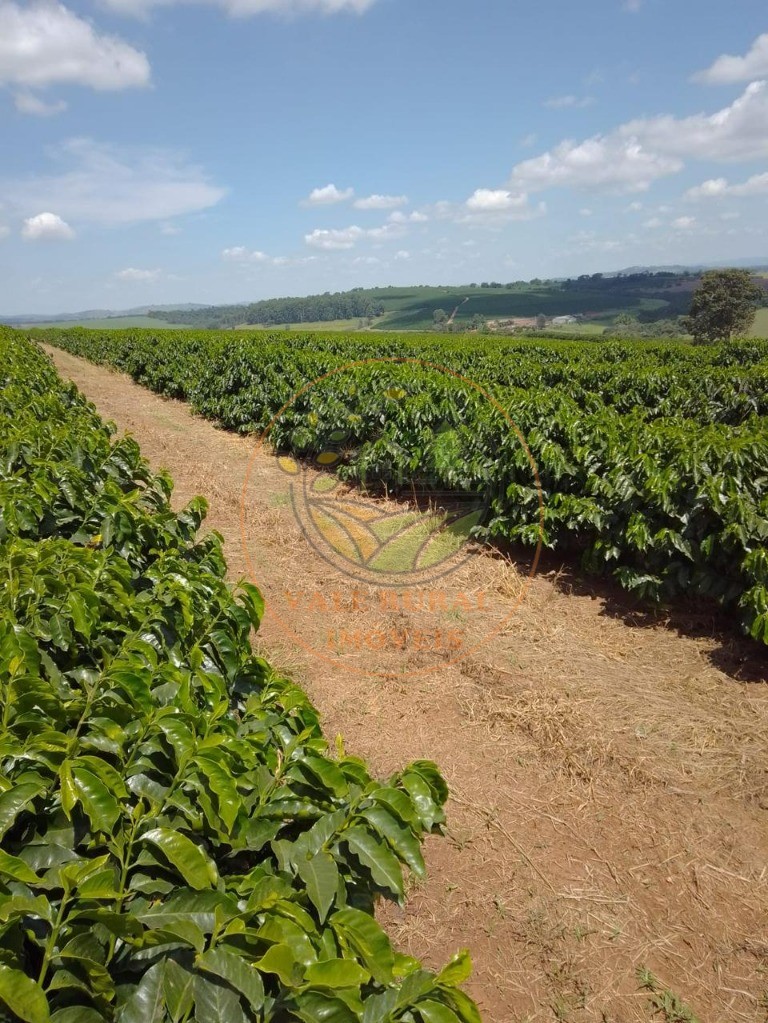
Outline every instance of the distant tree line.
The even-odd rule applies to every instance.
[[[161,320],[203,328],[230,328],[245,324],[256,324],[272,326],[350,319],[371,319],[381,316],[384,311],[384,304],[379,300],[374,300],[359,291],[342,293],[328,293],[301,298],[269,299],[246,305],[219,306],[183,311],[150,311],[149,316]]]
[[[711,330],[687,329],[679,318],[691,315],[694,288],[711,278],[701,272],[640,271],[613,275],[587,274],[571,279],[518,281],[505,284],[494,281],[447,287],[418,286],[414,287],[356,288],[346,292],[266,300],[248,304],[206,307],[187,310],[155,310],[148,314],[156,319],[195,327],[220,329],[252,324],[279,327],[337,320],[358,321],[361,328],[384,315],[386,329],[433,329],[440,331],[482,330],[487,319],[535,318],[539,330],[550,329],[546,319],[566,314],[604,322],[609,336],[646,337],[678,336],[689,332],[699,337]],[[752,302],[767,302],[768,284],[742,270],[744,281],[752,279]],[[737,284],[730,277],[725,292],[733,291]]]
[[[663,288],[690,278],[694,275],[663,271],[655,272],[648,271],[642,272],[608,275],[600,273],[582,275],[561,282],[562,288],[567,291],[592,290],[598,289],[602,291],[609,290],[623,291],[636,288]]]

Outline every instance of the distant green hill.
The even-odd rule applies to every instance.
[[[463,330],[482,321],[531,320],[541,315],[550,320],[554,317],[576,317],[578,322],[606,327],[622,312],[644,323],[674,320],[688,312],[691,294],[696,284],[697,274],[666,272],[621,275],[585,275],[576,279],[502,283],[496,282],[474,283],[459,287],[395,287],[363,289],[297,298],[270,299],[246,305],[216,306],[179,311],[152,311],[150,315],[165,321],[206,328],[230,328],[252,325],[299,327],[303,324],[336,321],[358,321],[358,326],[389,330],[425,330],[442,321]]]
[[[12,318],[17,325],[111,327],[192,327],[202,329],[233,329],[250,327],[343,330],[429,330],[437,326],[441,332],[462,331],[490,324],[490,329],[501,331],[533,327],[537,317],[543,316],[545,332],[576,337],[601,335],[607,328],[628,336],[679,335],[678,317],[686,314],[701,271],[641,268],[612,274],[583,275],[575,279],[472,283],[461,286],[424,286],[373,288],[301,297],[270,299],[248,304],[217,306],[140,307],[120,313],[96,310],[51,317]],[[758,336],[768,336],[768,308],[759,311],[754,330]],[[765,288],[768,307],[768,273],[754,277]],[[566,323],[551,322],[561,317],[568,318]]]

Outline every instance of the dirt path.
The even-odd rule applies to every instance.
[[[442,587],[447,599],[428,612],[418,606],[382,607],[373,600],[356,608],[355,629],[416,631],[422,625],[459,628],[480,647],[459,665],[446,650],[440,671],[422,672],[436,651],[338,648],[342,661],[363,671],[340,670],[291,639],[298,634],[314,649],[324,642],[317,611],[332,605],[344,583],[302,536],[288,502],[288,479],[271,456],[257,454],[247,494],[247,550],[270,607],[260,638],[272,660],[296,676],[319,708],[328,735],[343,734],[347,751],[365,757],[381,775],[417,757],[437,760],[451,785],[448,837],[427,843],[428,880],[413,886],[405,911],[386,907],[381,913],[399,946],[437,966],[461,946],[471,948],[476,968],[469,987],[488,1023],[552,1020],[628,1023],[656,1018],[635,972],[645,966],[705,1023],[766,1020],[768,982],[768,685],[742,682],[716,665],[736,665],[745,647],[734,641],[725,652],[715,639],[688,638],[663,625],[633,627],[631,616],[611,615],[598,592],[571,592],[553,575],[538,575],[518,613],[505,624],[506,611],[522,588],[524,573],[496,557],[473,555]],[[59,371],[76,383],[104,416],[135,436],[152,465],[173,473],[177,505],[200,492],[210,500],[209,526],[223,533],[232,577],[246,574],[239,510],[241,487],[255,445],[193,416],[185,405],[155,396],[120,375],[50,348]],[[391,668],[394,657],[406,671],[394,680],[370,674]],[[482,596],[482,612],[461,602]],[[759,679],[754,662],[740,672]]]

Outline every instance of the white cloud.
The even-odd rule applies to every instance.
[[[654,229],[659,228],[663,225],[663,221],[658,217],[653,217],[648,220],[644,222],[642,226],[648,229]]]
[[[630,193],[645,191],[658,179],[678,172],[684,167],[684,158],[723,162],[764,158],[768,155],[768,82],[752,83],[730,106],[710,115],[699,114],[679,119],[671,115],[634,120],[605,135],[598,135],[579,143],[568,139],[541,156],[519,163],[513,170],[509,184],[514,191],[529,191],[560,187]]]
[[[768,156],[768,82],[753,82],[732,104],[710,115],[700,114],[678,119],[669,115],[629,122],[620,129],[621,135],[637,137],[650,149],[667,155],[725,162],[758,159]]]
[[[524,193],[512,194],[509,190],[499,189],[494,190],[481,188],[475,191],[466,202],[466,207],[472,212],[486,213],[505,212],[522,209],[528,205],[528,196]]]
[[[710,179],[688,190],[686,194],[686,198],[695,200],[703,198],[709,198],[719,196],[725,194],[728,190],[728,183],[726,178],[718,178],[716,179]]]
[[[237,264],[243,267],[263,266],[268,267],[282,268],[298,266],[313,262],[319,257],[313,256],[301,257],[271,256],[259,250],[251,250],[243,246],[238,246],[224,249],[221,253],[221,257],[226,261]]]
[[[694,228],[697,222],[695,217],[687,216],[683,216],[676,219],[672,222],[672,227],[678,230],[690,230]]]
[[[162,275],[162,270],[158,269],[144,269],[129,267],[115,273],[115,277],[122,281],[140,283],[154,283],[158,282]]]
[[[636,13],[640,11],[643,5],[643,0],[624,0],[622,7],[624,11],[631,13]]]
[[[678,172],[683,167],[682,160],[647,151],[637,139],[625,139],[615,136],[597,136],[580,143],[565,140],[548,153],[519,164],[513,170],[510,185],[525,190],[538,190],[554,187],[571,187],[587,190],[605,190],[617,192],[637,192],[647,190],[657,178]]]
[[[390,220],[390,222],[380,227],[372,228],[365,232],[366,236],[376,241],[380,242],[388,240],[392,238],[399,238],[408,233],[404,222],[396,220]]]
[[[398,261],[406,261],[411,259],[411,253],[407,250],[398,250],[395,254],[394,259]]]
[[[352,249],[363,236],[367,233],[358,226],[353,226],[343,229],[316,229],[305,237],[306,244],[312,247],[328,251]]]
[[[10,233],[10,229],[7,225],[0,224],[0,239],[7,237]]]
[[[640,212],[643,208],[643,203],[638,201],[633,201],[626,207],[625,212]]]
[[[531,206],[528,195],[506,189],[496,189],[478,188],[465,202],[458,203],[441,200],[428,207],[428,218],[425,213],[422,218],[436,221],[451,221],[457,224],[492,229],[500,228],[509,221],[522,221],[531,220],[546,214],[546,204],[542,202],[535,206]],[[416,220],[415,216],[411,215],[411,219]]]
[[[112,226],[170,218],[212,207],[225,195],[225,190],[210,183],[200,168],[186,163],[180,154],[170,150],[141,148],[121,148],[97,143],[89,139],[73,139],[49,152],[53,159],[64,167],[60,173],[47,176],[31,176],[20,179],[0,179],[0,190],[9,206],[16,208],[22,216],[54,204],[64,217]]]
[[[243,246],[237,246],[222,250],[222,258],[228,261],[246,263],[265,262],[268,258],[266,254],[258,250],[249,250]]]
[[[75,232],[59,215],[49,212],[44,212],[28,218],[24,222],[22,230],[22,237],[30,241],[47,240],[72,240],[75,236]]]
[[[521,221],[533,219],[546,213],[546,205],[542,202],[535,208],[530,205],[528,193],[522,192],[514,192],[504,189],[493,189],[479,188],[473,193],[460,208],[456,209],[449,204],[438,204],[437,209],[438,216],[453,219],[458,223],[473,224],[489,227],[495,227],[509,220]]]
[[[591,105],[595,102],[592,96],[580,97],[570,94],[569,95],[557,96],[544,101],[543,106],[552,109],[580,109]]]
[[[146,55],[116,37],[98,34],[93,26],[60,3],[49,0],[35,0],[27,4],[19,4],[11,0],[0,0],[0,83],[34,86],[43,86],[53,83],[74,83],[100,90],[111,90],[148,85],[150,78],[150,67]]]
[[[380,210],[395,209],[407,204],[408,198],[403,195],[399,196],[372,194],[373,195],[355,200],[353,204],[354,207],[361,210]]]
[[[341,229],[316,229],[312,232],[305,235],[305,243],[311,247],[327,251],[348,250],[354,248],[358,242],[367,239],[380,243],[393,239],[399,238],[407,234],[407,224],[413,215],[407,216],[397,212],[391,215],[389,222],[379,227],[364,229],[356,225]]]
[[[153,8],[177,5],[184,3],[207,3],[219,7],[232,16],[241,17],[269,13],[288,15],[308,14],[313,13],[327,15],[342,13],[362,14],[374,4],[377,0],[101,0],[104,5],[120,13],[142,17],[146,16]]]
[[[47,102],[28,90],[14,94],[14,101],[17,111],[23,114],[41,117],[48,117],[57,115],[67,109],[67,104],[63,101]]]
[[[744,197],[768,195],[768,173],[763,173],[750,177],[747,181],[740,184],[730,185],[726,178],[720,178],[707,180],[700,185],[690,189],[686,194],[686,198],[695,200],[725,196]]]
[[[730,84],[740,82],[747,82],[768,76],[768,32],[759,36],[745,56],[723,55],[717,58],[709,68],[694,75],[692,80],[707,84]]]
[[[161,234],[165,236],[174,236],[182,233],[182,229],[173,223],[167,222],[161,224],[159,229]]]
[[[313,189],[309,196],[303,201],[305,205],[317,206],[320,205],[332,205],[348,201],[354,196],[354,190],[351,188],[340,190],[332,183],[323,187]]]
[[[593,216],[593,211],[589,208],[581,208],[579,211],[580,216],[588,218]]]
[[[420,211],[413,211],[407,214],[401,211],[396,211],[391,213],[388,219],[392,224],[425,223],[429,219],[427,215]]]

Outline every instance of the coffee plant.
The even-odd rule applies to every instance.
[[[247,433],[264,430],[286,403],[290,403],[270,428],[275,446],[308,457],[341,432],[348,453],[340,471],[349,479],[406,488],[416,474],[431,480],[437,489],[474,494],[490,511],[478,535],[533,547],[539,540],[578,559],[587,570],[609,575],[644,602],[694,598],[721,604],[757,641],[768,642],[768,341],[748,340],[699,348],[679,342],[549,342],[425,336],[194,332],[141,330],[113,331],[78,329],[38,333],[72,353],[115,366],[157,392],[189,400],[196,410],[232,429]],[[540,491],[521,441],[481,390],[498,400],[524,436],[538,468]],[[331,375],[293,399],[309,382],[327,374]],[[456,377],[433,367],[447,367]]]
[[[197,534],[206,509],[199,498],[178,515],[170,508],[171,480],[151,472],[132,439],[117,440],[72,385],[61,382],[43,351],[19,335],[0,331],[0,727],[0,1019],[30,1023],[289,1023],[480,1023],[476,1006],[459,988],[470,972],[469,956],[461,952],[438,974],[396,952],[373,915],[379,897],[403,901],[405,870],[423,877],[422,839],[442,827],[447,788],[435,764],[419,760],[382,783],[372,778],[363,762],[339,749],[332,757],[306,694],[252,653],[251,636],[263,613],[262,596],[253,584],[227,587],[220,536]]]

